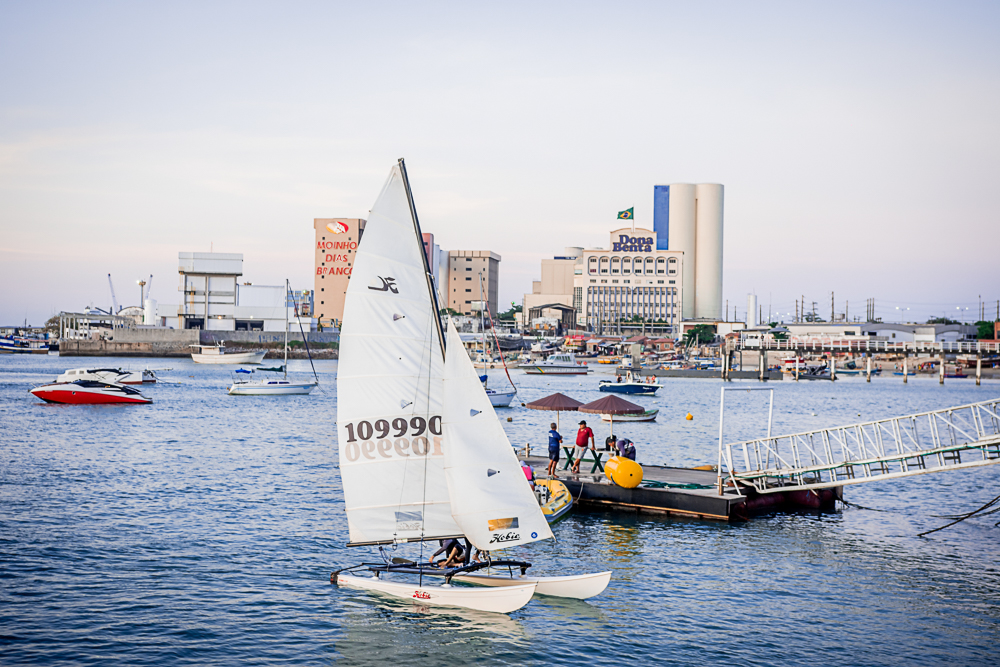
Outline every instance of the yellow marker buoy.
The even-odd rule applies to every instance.
[[[643,476],[643,471],[641,466],[637,463],[629,459],[618,456],[614,456],[609,459],[604,468],[606,476],[614,483],[624,488],[635,488],[641,483]]]
[[[693,420],[693,416],[691,413],[687,413],[686,417],[684,418],[687,420]]]

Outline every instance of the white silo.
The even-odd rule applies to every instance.
[[[144,304],[143,325],[156,325],[157,307],[157,301],[152,299],[146,298]]]
[[[696,289],[696,186],[692,184],[670,184],[669,189],[669,231],[668,246],[670,250],[682,251],[684,255],[682,262],[682,318],[689,319],[695,317]]]
[[[758,319],[758,313],[757,298],[755,294],[748,294],[747,299],[747,308],[746,323],[748,327],[755,327],[759,324]]]
[[[719,184],[698,184],[695,188],[696,208],[695,214],[696,220],[694,278],[695,291],[694,298],[694,317],[713,319],[722,318],[723,231],[723,186]]]

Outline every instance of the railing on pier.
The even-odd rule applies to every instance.
[[[827,488],[954,469],[976,467],[1000,463],[1000,398],[941,410],[788,435],[776,436],[720,445],[720,483],[725,476],[736,486],[752,486],[758,493],[768,493]]]
[[[733,339],[727,347],[733,350],[802,351],[822,352],[826,351],[913,354],[921,353],[948,354],[993,354],[1000,353],[1000,342],[972,341],[939,342],[921,341],[901,341],[881,340],[865,338],[853,339],[849,337],[827,337],[795,337],[785,340],[762,340],[754,338],[743,340]]]

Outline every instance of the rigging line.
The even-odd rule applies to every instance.
[[[300,335],[302,335],[307,353],[317,385],[319,384],[318,374],[316,372],[309,348],[307,338],[304,333],[296,302],[293,293],[292,295],[293,309],[300,328]],[[291,293],[289,281],[286,278],[286,290]],[[287,365],[285,371],[287,377]]]
[[[492,314],[486,301],[486,312],[489,317],[490,328],[497,346],[505,372],[509,382],[515,391],[515,396],[517,393],[517,388],[514,384],[509,374],[509,371],[504,358],[503,352],[500,346],[493,321]],[[484,290],[482,282],[482,275],[480,272],[481,290],[481,296]]]
[[[917,534],[918,537],[922,537],[929,534],[942,530],[974,516],[980,512],[990,507],[999,501],[1000,501],[1000,496],[997,496],[981,507],[943,526]]]

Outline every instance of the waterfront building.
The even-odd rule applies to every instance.
[[[575,288],[575,279],[577,275],[582,275],[584,270],[583,247],[566,247],[562,255],[557,255],[550,259],[541,259],[541,279],[532,283],[532,293],[524,295],[522,306],[523,313],[530,313],[533,309],[552,304],[561,304],[575,309],[579,324],[582,312],[582,288],[578,295]],[[560,318],[560,314],[553,312],[544,315]]]
[[[663,325],[673,331],[680,322],[684,288],[684,252],[657,248],[657,233],[653,230],[629,227],[611,231],[609,249],[584,249],[581,254],[581,270],[579,274],[574,271],[574,302],[579,305],[577,323],[592,331],[602,333],[620,330],[622,321],[644,322]]]
[[[440,304],[442,308],[447,307],[463,315],[472,315],[479,312],[479,304],[485,301],[494,317],[498,314],[498,288],[500,255],[487,250],[448,250],[446,293]],[[482,273],[485,285],[479,281]]]
[[[313,316],[324,326],[338,326],[342,319],[346,292],[356,251],[362,236],[366,220],[355,218],[315,218],[314,223],[315,236],[314,259],[314,285]]]
[[[724,189],[721,184],[678,184],[654,186],[654,230],[657,235],[657,250],[670,250],[683,252],[685,259],[682,280],[686,286],[682,310],[684,319],[720,319],[722,314],[723,242],[723,209]]]

